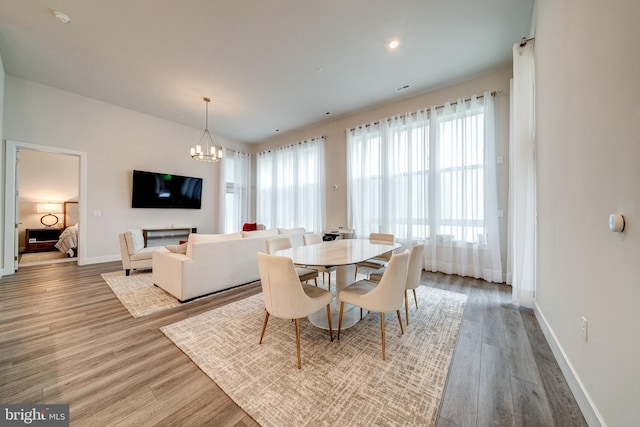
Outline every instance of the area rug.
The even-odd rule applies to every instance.
[[[141,317],[181,305],[180,301],[160,288],[154,286],[151,272],[145,273],[133,272],[127,277],[124,271],[102,273],[101,276],[109,286],[120,301],[127,309],[133,317]]]
[[[258,344],[265,313],[262,293],[161,328],[162,332],[172,341],[235,402],[258,423],[264,426],[330,426],[341,425],[348,426],[395,425],[431,426],[435,425],[449,366],[455,346],[467,295],[420,286],[417,292],[419,309],[409,308],[410,323],[401,336],[396,314],[386,314],[386,362],[381,358],[380,319],[378,314],[372,313],[353,327],[342,331],[340,341],[331,342],[327,331],[315,327],[306,319],[301,322],[301,347],[302,369],[297,369],[294,322],[270,317],[262,345]]]
[[[67,262],[77,262],[77,257],[70,258],[67,254],[57,251],[42,252],[36,253],[25,253],[20,255],[19,260],[19,267],[33,266],[36,265],[56,263]]]

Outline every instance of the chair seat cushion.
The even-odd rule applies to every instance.
[[[370,272],[369,276],[369,280],[373,282],[380,282],[385,271],[386,271],[386,267],[383,267]]]
[[[336,267],[334,266],[319,266],[309,265],[308,268],[316,270],[320,272],[331,272],[336,271]]]
[[[360,280],[343,289],[339,295],[340,300],[343,302],[355,305],[360,306],[361,297],[376,288],[377,284],[372,282],[368,280]]]
[[[325,305],[330,303],[332,299],[332,296],[330,292],[319,287],[307,284],[302,284],[303,289],[306,295],[311,298],[316,298],[325,297],[326,302],[323,301]]]
[[[301,282],[304,282],[315,278],[318,277],[318,271],[313,269],[307,268],[303,268],[299,267],[295,269],[298,275]]]
[[[388,261],[373,258],[357,263],[358,268],[359,267],[363,267],[376,269],[381,268],[386,266]]]
[[[133,261],[136,261],[148,259],[152,259],[154,251],[163,251],[168,252],[168,249],[162,246],[153,246],[151,247],[147,247],[143,248],[134,254],[130,255],[130,259]]]

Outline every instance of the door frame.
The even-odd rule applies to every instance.
[[[78,265],[84,265],[87,251],[86,224],[87,217],[86,213],[87,177],[87,153],[85,152],[55,147],[9,140],[6,140],[5,173],[5,199],[4,216],[5,220],[4,241],[3,275],[10,275],[16,273],[14,258],[18,255],[16,252],[16,234],[15,230],[18,219],[16,215],[16,193],[18,189],[16,183],[18,149],[26,149],[75,156],[79,158],[78,204],[79,208],[78,241]]]

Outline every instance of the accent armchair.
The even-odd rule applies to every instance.
[[[131,229],[119,234],[120,245],[123,268],[127,277],[132,269],[152,269],[152,259],[154,251],[169,251],[163,246],[157,246],[145,247],[143,235],[141,229]]]

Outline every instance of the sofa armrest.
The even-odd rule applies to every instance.
[[[123,266],[123,269],[131,269],[131,264],[128,247],[126,242],[125,235],[124,233],[119,233],[119,239],[121,254],[121,258]]]
[[[181,301],[185,299],[183,293],[183,285],[185,270],[193,261],[192,259],[183,254],[175,253],[167,251],[154,251],[152,262],[152,274],[154,284],[161,288]]]

